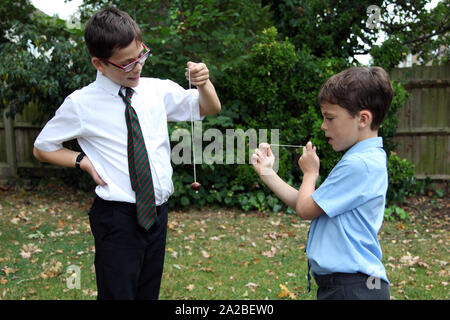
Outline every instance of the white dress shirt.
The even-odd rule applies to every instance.
[[[97,186],[95,192],[101,199],[135,203],[135,193],[132,189],[129,174],[127,152],[127,129],[125,117],[125,105],[119,94],[120,86],[98,72],[95,81],[89,85],[70,94],[56,112],[54,117],[47,123],[35,141],[34,145],[37,149],[48,152],[60,150],[63,142],[76,138],[80,146],[89,158],[100,177],[106,182],[105,186]],[[156,206],[166,202],[174,190],[172,179],[171,152],[168,132],[167,121],[189,121],[191,117],[191,107],[194,120],[200,120],[199,99],[198,89],[185,89],[173,81],[153,78],[140,78],[139,86],[132,88],[136,91],[132,97],[132,105],[138,116],[149,158],[155,194]]]

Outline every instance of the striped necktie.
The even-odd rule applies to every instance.
[[[129,171],[132,189],[135,191],[136,198],[137,220],[139,225],[148,230],[155,220],[156,214],[156,206],[151,171],[147,151],[138,118],[135,110],[131,105],[131,100],[134,90],[130,88],[126,88],[126,96],[123,95],[122,90],[119,91],[119,94],[122,98],[126,106],[125,111],[125,115],[128,132],[128,159]]]

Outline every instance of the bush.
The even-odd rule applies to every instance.
[[[397,156],[395,152],[391,152],[388,158],[387,165],[389,180],[389,185],[387,195],[387,203],[397,202],[401,202],[408,196],[415,194],[416,190],[416,182],[414,170],[414,165],[406,159],[402,159]]]
[[[226,77],[218,79],[216,87],[223,105],[223,110],[220,115],[206,118],[203,122],[203,131],[212,126],[223,131],[228,128],[257,129],[279,128],[280,144],[304,144],[310,140],[316,145],[321,162],[320,177],[319,181],[323,181],[344,153],[336,153],[327,142],[321,129],[322,117],[317,101],[317,95],[322,83],[330,76],[348,67],[348,63],[342,59],[330,58],[319,59],[311,54],[308,49],[297,50],[288,39],[279,39],[276,28],[272,27],[264,30],[258,37],[246,56],[229,65],[223,70]],[[175,192],[172,198],[176,205],[194,204],[201,206],[205,204],[238,207],[244,210],[277,211],[284,209],[292,213],[259,179],[248,160],[248,149],[246,155],[246,164],[222,165],[206,165],[198,166],[197,173],[200,183],[204,186],[198,195],[187,189],[192,181],[191,166],[176,166],[174,170]],[[394,136],[398,120],[396,116],[397,111],[403,104],[407,96],[406,92],[400,84],[394,83],[395,98],[380,131],[384,138],[385,149],[389,153],[395,146],[392,140]],[[280,148],[278,174],[291,185],[298,188],[302,178],[302,173],[297,164],[301,151]],[[399,177],[407,162],[390,157],[390,168],[396,168],[396,184],[389,187],[389,200],[398,198],[409,190],[403,177]],[[266,141],[271,142],[269,134]]]
[[[295,16],[299,10],[286,12],[291,25],[283,27],[284,14],[274,19],[270,7],[259,1],[223,1],[217,0],[175,1],[126,1],[112,0],[107,2],[131,13],[142,29],[144,42],[152,49],[153,55],[143,72],[143,76],[169,78],[187,87],[183,68],[188,60],[205,62],[222,103],[222,112],[218,115],[206,118],[202,123],[203,132],[210,128],[218,129],[224,136],[227,129],[243,129],[268,129],[267,142],[271,142],[271,129],[279,129],[279,144],[304,144],[310,140],[317,146],[321,164],[319,181],[323,181],[342,155],[333,151],[327,142],[321,129],[322,118],[317,101],[318,92],[323,82],[332,75],[350,67],[350,50],[338,50],[342,54],[335,54],[335,42],[325,30],[332,30],[331,34],[341,35],[340,27],[352,33],[359,25],[350,23],[351,29],[342,23],[351,21],[344,16],[335,15],[336,20],[316,22],[315,9],[323,17],[322,3],[305,8],[305,15]],[[31,23],[17,23],[12,30],[18,41],[0,43],[0,52],[11,58],[0,64],[0,77],[5,85],[0,90],[0,109],[9,106],[13,112],[20,112],[23,105],[34,100],[41,105],[43,114],[51,115],[67,95],[91,81],[95,74],[86,51],[81,30],[68,30],[61,20],[38,17]],[[188,187],[193,182],[192,165],[174,165],[173,181],[176,188],[171,202],[179,207],[213,205],[236,207],[246,210],[264,210],[279,211],[285,207],[266,186],[262,185],[248,160],[250,152],[248,138],[246,143],[245,164],[197,164],[197,179],[204,186],[197,194]],[[385,139],[385,150],[389,153],[396,146],[392,141],[397,124],[396,112],[403,104],[407,96],[403,86],[394,83],[395,95],[391,110],[379,131]],[[298,188],[303,175],[297,164],[299,151],[279,148],[278,174],[291,185]],[[410,185],[402,177],[395,185],[390,186],[388,199],[400,199],[409,192]],[[91,183],[75,171],[67,171],[66,180],[87,188]],[[83,5],[82,20],[93,10],[105,5],[104,1],[86,0]],[[405,163],[390,157],[388,163],[395,176],[402,176]],[[190,123],[169,123],[169,136],[175,129],[190,127]],[[31,43],[41,55],[34,56],[28,51]],[[361,24],[360,13],[352,9],[352,13]],[[281,36],[273,25],[278,25],[283,32]],[[297,36],[290,38],[290,27]],[[346,47],[354,46],[343,39]],[[340,10],[347,11],[340,5]]]

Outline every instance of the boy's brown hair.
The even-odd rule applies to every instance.
[[[337,74],[329,78],[323,85],[318,96],[319,104],[325,103],[336,104],[348,110],[353,117],[361,110],[367,110],[371,111],[373,118],[371,125],[372,130],[378,129],[386,115],[393,99],[393,90],[389,76],[383,68],[379,67],[352,67]]]
[[[93,14],[86,24],[84,32],[84,36],[90,55],[102,59],[107,59],[111,57],[115,49],[127,47],[134,40],[142,41],[142,34],[140,28],[136,23],[127,13],[112,7],[108,7]]]

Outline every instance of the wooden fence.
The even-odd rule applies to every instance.
[[[394,69],[390,75],[392,80],[401,81],[411,96],[398,113],[399,124],[395,140],[400,144],[396,150],[398,155],[411,161],[415,166],[415,171],[418,178],[429,177],[434,180],[450,180],[450,64],[439,66],[429,66]]]
[[[41,172],[43,168],[54,166],[44,165],[36,161],[32,153],[34,141],[44,125],[35,123],[39,111],[36,104],[29,104],[20,115],[16,115],[13,120],[11,117],[6,117],[8,110],[4,110],[2,120],[0,123],[0,181],[4,181],[16,176],[25,169]]]
[[[398,114],[400,120],[396,140],[399,144],[397,152],[400,157],[408,159],[415,164],[415,170],[418,178],[429,177],[434,180],[450,180],[450,142],[449,138],[450,128],[450,85],[450,65],[432,66],[394,69],[391,73],[391,79],[401,81],[412,95]],[[5,112],[0,123],[0,180],[6,180],[19,174],[24,171],[35,173],[42,172],[42,168],[48,167],[37,162],[32,155],[33,143],[43,125],[33,124],[39,111],[36,105],[31,104],[25,108],[24,112],[13,119],[5,117]]]

